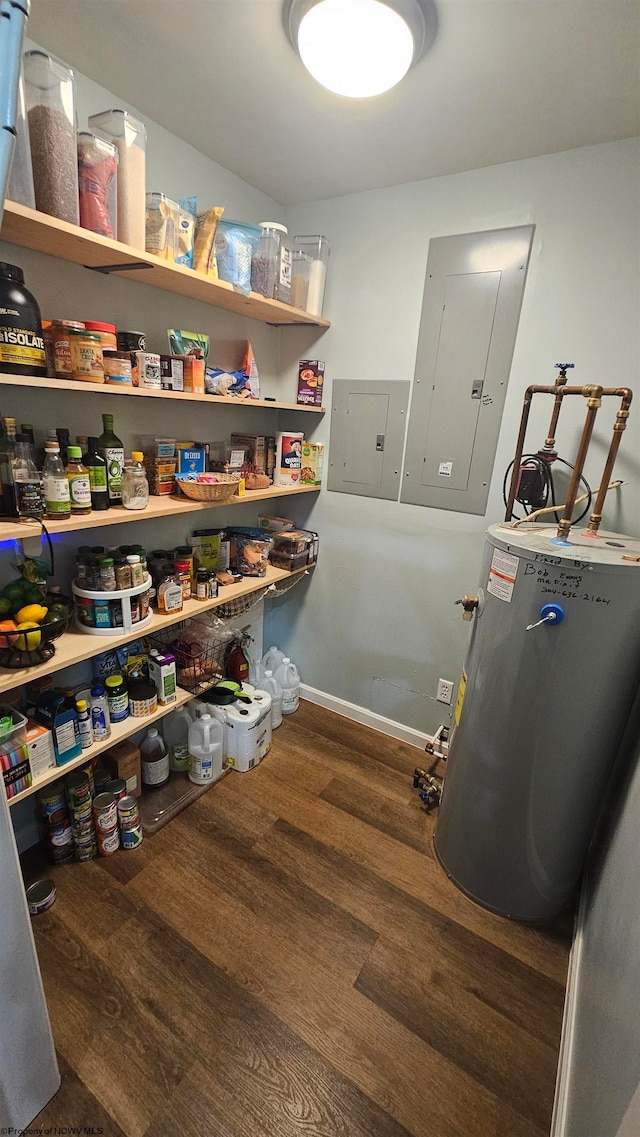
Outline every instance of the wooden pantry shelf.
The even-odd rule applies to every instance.
[[[79,756],[63,765],[52,768],[35,780],[31,786],[8,800],[9,808],[74,770],[86,766],[94,758],[135,733],[148,727],[194,698],[193,694],[178,687],[176,691],[176,700],[169,705],[159,707],[153,715],[142,717],[129,717],[123,721],[111,724],[111,733],[109,737],[94,743]]]
[[[88,383],[50,378],[43,378],[0,373],[0,386],[35,389],[48,389],[76,393],[96,393],[101,395],[168,399],[176,401],[205,403],[212,408],[219,405],[247,408],[258,407],[276,410],[298,411],[325,414],[325,408],[267,399],[243,399],[230,396],[214,396],[200,393],[178,392],[106,384]]]
[[[0,238],[13,244],[110,274],[137,280],[182,296],[276,326],[299,325],[315,326],[324,329],[330,326],[329,321],[252,292],[247,297],[235,291],[232,285],[188,268],[167,262],[153,254],[142,251],[11,201],[6,201]]]
[[[180,612],[169,614],[154,613],[152,620],[142,629],[111,636],[89,635],[73,628],[55,641],[55,654],[50,660],[37,666],[13,670],[0,669],[0,692],[10,690],[88,659],[108,650],[112,650],[136,639],[146,637],[161,629],[260,590],[273,583],[302,575],[307,571],[307,565],[291,573],[268,564],[266,575],[262,577],[246,577],[236,584],[225,586],[221,589],[217,598],[207,601],[187,600]]]
[[[162,496],[150,496],[148,505],[144,511],[129,510],[123,507],[113,507],[107,511],[100,511],[59,521],[44,519],[44,523],[49,533],[70,533],[92,528],[99,528],[172,516],[178,516],[265,500],[300,494],[319,492],[320,487],[314,486],[289,487],[272,486],[262,490],[247,490],[244,495],[235,497],[225,502],[196,502],[170,495]],[[40,535],[42,531],[39,522],[25,520],[0,520],[0,541],[17,540]]]

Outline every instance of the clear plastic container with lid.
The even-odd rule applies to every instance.
[[[330,253],[330,246],[327,238],[321,235],[299,235],[294,237],[295,246],[308,254],[311,260],[306,310],[309,314],[317,316],[322,315],[328,261]]]
[[[126,111],[117,109],[111,109],[89,117],[89,127],[96,135],[113,143],[118,151],[117,194],[117,240],[139,249],[145,250],[146,141],[147,133],[146,126]]]
[[[259,245],[252,258],[251,275],[251,287],[253,291],[267,297],[290,303],[291,295],[291,282],[292,252],[286,227],[278,222],[260,222],[261,235]]]
[[[303,310],[307,307],[308,292],[312,257],[302,249],[293,248],[292,256],[291,297],[290,302],[291,306]]]
[[[15,133],[16,139],[7,191],[7,197],[11,200],[35,209],[35,197],[27,115],[23,75],[21,73],[17,95]]]
[[[116,145],[89,132],[80,132],[77,144],[78,152],[79,202],[80,222],[81,226],[105,237],[116,239],[117,229],[117,184],[118,154]]]
[[[24,73],[36,208],[41,211],[73,224],[79,224],[78,170],[76,134],[75,83],[73,71],[56,58],[41,50],[35,50],[24,53]]]

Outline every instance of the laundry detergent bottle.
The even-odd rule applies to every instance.
[[[207,785],[221,776],[223,764],[223,726],[217,719],[208,714],[204,714],[193,721],[189,729],[188,741],[189,751],[189,765],[188,776],[190,781],[197,785]]]
[[[282,689],[269,668],[265,672],[265,677],[262,684],[262,689],[266,691],[271,697],[271,715],[272,729],[275,729],[281,725],[282,721]]]
[[[282,715],[295,713],[299,706],[299,697],[300,677],[296,667],[286,656],[275,673],[275,677],[282,690]]]

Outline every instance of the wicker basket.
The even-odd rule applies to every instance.
[[[214,483],[201,483],[190,479],[186,476],[176,476],[176,484],[184,495],[192,500],[206,502],[215,502],[230,501],[235,494],[239,483],[239,478],[234,475],[224,474],[217,474],[218,481]]]

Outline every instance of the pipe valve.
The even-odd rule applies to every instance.
[[[466,595],[455,601],[455,605],[462,605],[463,609],[463,619],[466,621],[471,621],[473,616],[474,611],[478,608],[479,602],[479,596],[472,596]]]

